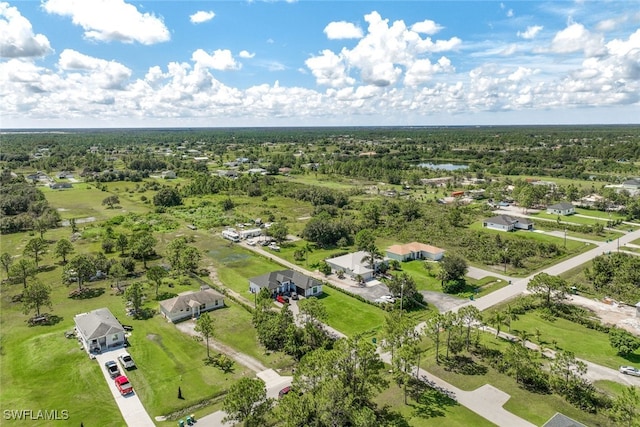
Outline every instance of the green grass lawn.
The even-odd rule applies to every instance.
[[[561,318],[557,318],[551,321],[542,319],[538,311],[529,311],[511,324],[512,332],[517,335],[517,331],[525,330],[532,334],[536,328],[542,331],[541,338],[545,346],[553,349],[552,340],[557,341],[557,348],[575,353],[576,357],[615,369],[622,365],[640,362],[640,353],[638,350],[627,358],[620,357],[610,344],[606,333],[593,330]]]
[[[553,394],[539,394],[530,392],[520,387],[513,378],[499,372],[480,360],[479,364],[486,368],[486,374],[468,375],[447,370],[444,365],[435,363],[435,355],[433,343],[425,338],[424,343],[426,350],[420,366],[435,375],[457,387],[469,391],[474,390],[486,384],[490,384],[511,396],[508,402],[504,405],[505,409],[537,425],[542,425],[558,411],[590,426],[599,426],[604,427],[610,425],[610,421],[602,414],[596,415],[586,413],[568,403],[560,396]],[[510,344],[503,340],[494,338],[493,334],[481,334],[481,341],[490,348],[504,350],[505,346]],[[441,356],[445,353],[441,342]]]
[[[616,212],[607,212],[596,210],[580,208],[575,208],[576,213],[578,214],[596,218],[601,219],[606,221],[610,220],[615,221],[620,219],[624,221],[625,217]]]
[[[448,427],[487,426],[493,426],[494,424],[454,401],[446,399],[436,399],[430,404],[420,403],[408,397],[406,405],[404,401],[404,394],[403,390],[394,380],[391,374],[386,373],[385,378],[389,383],[389,387],[383,390],[379,395],[374,398],[374,402],[378,404],[381,409],[388,405],[390,411],[394,412],[401,415],[407,423],[408,426],[419,427],[432,426],[439,423]]]
[[[339,291],[323,286],[323,293],[319,298],[325,307],[328,315],[328,325],[349,336],[362,333],[367,337],[373,337],[385,323],[385,312],[381,309],[375,306],[368,304],[362,302]]]

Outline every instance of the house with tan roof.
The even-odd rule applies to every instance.
[[[418,259],[430,260],[437,261],[441,260],[444,255],[445,250],[434,246],[417,242],[411,242],[411,243],[395,245],[390,246],[386,251],[386,256],[390,259],[401,261],[406,261]]]
[[[200,291],[190,291],[184,292],[175,297],[160,302],[160,313],[169,321],[174,323],[191,318],[195,318],[199,317],[201,313],[219,308],[224,307],[224,296],[220,293],[206,286],[202,286]]]

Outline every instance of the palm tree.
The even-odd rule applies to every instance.
[[[489,319],[489,324],[495,328],[496,330],[496,338],[499,335],[501,328],[505,321],[505,315],[500,311],[494,311]]]
[[[518,336],[520,339],[523,347],[526,347],[526,343],[531,336],[532,335],[525,330],[522,330],[518,332]]]
[[[361,261],[363,263],[367,263],[372,270],[376,270],[376,260],[383,260],[384,256],[379,248],[372,244],[366,249],[367,255],[362,258]]]
[[[514,321],[518,320],[519,317],[517,313],[511,306],[512,305],[507,305],[507,307],[504,312],[505,318],[504,322],[508,327],[509,332],[511,332],[511,323]]]

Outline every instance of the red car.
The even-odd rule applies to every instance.
[[[115,382],[116,386],[122,395],[126,395],[132,393],[133,391],[132,385],[130,383],[126,376],[121,375],[115,378]]]
[[[288,297],[280,295],[279,294],[276,298],[276,301],[280,302],[282,304],[288,304],[289,300]]]

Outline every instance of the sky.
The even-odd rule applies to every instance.
[[[346,1],[298,0],[206,1],[56,0],[0,2],[0,128],[242,127],[263,126],[411,126],[569,124],[640,124],[640,0],[468,1]]]

